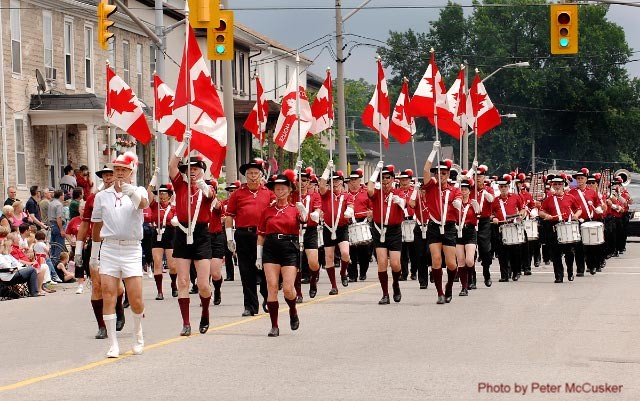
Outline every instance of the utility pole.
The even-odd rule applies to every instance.
[[[165,64],[164,51],[166,48],[166,36],[163,31],[164,27],[163,8],[163,0],[155,0],[154,8],[155,24],[155,31],[157,36],[161,39],[161,43],[156,43],[156,73],[161,79],[166,80],[165,73]],[[160,169],[158,176],[158,183],[164,183],[168,182],[168,168],[169,148],[168,137],[163,134],[157,133],[156,145],[158,148],[158,160],[156,160],[156,164]]]
[[[343,22],[341,10],[341,0],[335,0],[336,27],[337,67],[337,80],[336,84],[337,88],[338,130],[338,162],[337,167],[345,173],[347,168],[346,133],[346,118],[344,86],[344,72],[343,41],[342,28]]]
[[[231,63],[236,61],[234,56],[234,60],[222,60],[222,67],[223,91],[223,105],[227,119],[227,145],[225,163],[226,182],[232,182],[237,180],[237,170],[235,125],[234,118],[235,114],[233,100],[233,86],[231,68]],[[221,9],[229,10],[228,0],[221,0]]]
[[[461,166],[463,170],[469,170],[469,164],[468,160],[469,156],[469,148],[468,143],[469,135],[466,118],[461,118],[462,132],[462,153],[463,157],[461,162],[462,164]],[[468,97],[468,61],[464,59],[464,94]]]
[[[536,171],[535,160],[535,135],[533,132],[531,136],[532,142],[531,148],[532,154],[532,172],[534,175]]]

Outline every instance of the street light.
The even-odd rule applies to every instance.
[[[524,61],[526,62],[521,62],[509,64],[507,64],[499,68],[484,78],[482,81],[483,82],[485,81],[494,75],[501,70],[507,68],[527,68],[530,66],[529,62]]]
[[[509,118],[517,118],[517,114],[513,113],[509,113],[507,114],[501,114],[500,117]]]

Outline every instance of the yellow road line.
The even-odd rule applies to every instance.
[[[132,356],[134,354],[130,351],[123,354],[118,358],[111,358],[105,359],[74,368],[60,371],[28,379],[18,382],[0,387],[0,392],[11,390],[63,376],[88,370],[113,363]],[[298,308],[307,306],[334,299],[370,288],[379,285],[374,283],[355,289],[340,293],[336,295],[319,298],[297,305]],[[265,318],[268,314],[261,314],[261,315],[250,317],[224,325],[211,328],[210,331],[220,331],[260,319]],[[145,345],[145,352],[152,349],[189,339],[190,337],[176,337],[165,340],[148,345]],[[196,337],[200,333],[194,333],[191,337]],[[288,308],[283,309],[288,311]]]

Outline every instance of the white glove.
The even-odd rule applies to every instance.
[[[412,193],[410,197],[411,202],[412,201],[415,201],[417,198],[419,188],[419,184],[417,182],[414,186]]]
[[[127,183],[123,183],[121,186],[121,192],[125,195],[129,196],[130,197],[135,193],[136,187],[132,185]]]
[[[303,161],[302,160],[298,160],[296,163],[294,170],[295,176],[299,176],[298,175],[303,165]]]
[[[330,170],[334,169],[334,163],[332,159],[330,159],[327,164],[326,168]]]
[[[90,268],[95,269],[99,268],[99,255],[101,246],[101,242],[96,241],[92,241],[92,245],[90,259],[89,264]]]
[[[317,223],[319,223],[320,219],[320,215],[318,211],[315,211],[309,214],[311,215],[309,216],[311,219],[311,220]]]
[[[578,220],[580,223],[584,223],[584,219],[583,218],[579,218]]]
[[[479,165],[477,160],[474,159],[472,165],[472,170],[476,170],[478,166]]]
[[[170,222],[172,226],[177,227],[179,225],[179,221],[177,217],[178,216],[173,216]]]
[[[593,206],[593,202],[590,200],[588,202],[587,200],[587,204],[590,206]]]
[[[183,136],[183,142],[188,142],[192,137],[192,132],[190,130],[186,130]]]
[[[353,218],[354,214],[354,211],[352,207],[348,207],[345,209],[344,216],[346,219],[350,219]]]
[[[433,163],[434,160],[438,151],[440,148],[440,141],[434,141],[432,150],[427,159],[430,163]]]
[[[158,173],[156,171],[149,182],[149,186],[154,187],[156,187],[157,183],[157,177]]]
[[[178,146],[174,154],[176,158],[182,158],[184,155],[185,150],[187,147],[187,143],[188,141],[186,137],[187,135],[187,133],[185,133],[183,140]],[[189,136],[190,138],[190,133]]]
[[[384,164],[382,160],[380,160],[376,165],[376,170],[380,171],[384,166]]]
[[[472,199],[471,202],[471,204],[476,214],[480,212],[480,208],[479,204],[476,199]]]
[[[486,201],[490,203],[492,203],[494,199],[494,195],[485,190],[483,195]]]
[[[530,213],[530,216],[533,218],[538,217],[539,213],[538,214],[538,210],[537,208],[533,208]]]
[[[258,270],[262,270],[263,269],[262,260],[263,250],[263,246],[261,245],[257,245],[257,250],[256,248],[257,253],[257,257],[256,262],[255,264]]]
[[[142,195],[138,192],[137,187],[134,186],[130,184],[122,184],[122,192],[124,195],[129,196],[135,208],[138,208],[140,204],[142,199]]]
[[[210,194],[210,187],[205,183],[204,179],[200,179],[196,181],[196,185],[202,192],[205,197],[209,198]]]
[[[308,212],[304,205],[300,202],[296,202],[296,204],[295,205],[300,214],[302,218],[302,222],[303,221],[307,222]]]
[[[227,247],[231,253],[235,253],[236,249],[236,244],[233,235],[233,230],[230,226],[224,229],[226,234],[227,240]]]
[[[459,199],[454,199],[452,202],[453,207],[457,209],[457,210],[461,210],[462,205],[462,201]]]
[[[405,202],[403,198],[397,195],[393,195],[392,198],[392,202],[400,206],[400,207],[404,207],[404,204]]]
[[[595,212],[598,214],[603,214],[603,209],[599,206],[595,208]]]

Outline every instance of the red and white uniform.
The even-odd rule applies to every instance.
[[[208,228],[210,233],[217,234],[221,233],[223,231],[222,220],[223,214],[224,212],[223,207],[219,200],[217,203],[218,209],[212,206],[211,211],[211,217],[209,222],[209,226]]]
[[[164,205],[153,200],[150,205],[151,215],[151,221],[155,228],[163,228],[170,224],[171,220],[175,215],[175,207],[168,203]],[[160,214],[159,216],[160,226],[158,227],[158,213]]]
[[[349,205],[353,207],[354,201],[353,197],[349,192],[342,191],[339,193],[333,193],[333,209],[331,205],[332,200],[331,197],[331,191],[327,190],[324,195],[321,195],[322,208],[324,216],[324,220],[326,225],[333,227],[337,216],[339,216],[339,220],[337,226],[342,226],[350,224],[350,220],[344,217],[344,212]],[[334,213],[332,215],[332,208]]]
[[[480,207],[480,218],[487,218],[491,217],[492,213],[492,203],[487,201],[485,198],[485,192],[495,196],[494,191],[490,186],[484,186],[481,190],[479,187],[476,193],[476,200]]]
[[[355,191],[348,191],[352,196],[354,200],[354,217],[358,219],[367,218],[368,211],[372,209],[372,205],[367,193],[367,189],[365,185],[361,184],[359,188]]]
[[[204,224],[208,223],[210,219],[210,211],[213,198],[206,198],[200,189],[195,185],[191,185],[191,199],[189,203],[188,198],[188,184],[184,179],[183,174],[178,174],[171,179],[174,189],[176,204],[176,214],[179,222],[185,225],[188,221],[188,205],[190,205],[191,211],[191,219],[197,223]],[[200,206],[197,217],[195,213],[200,198]],[[211,191],[213,191],[213,187],[211,187]]]
[[[426,199],[423,192],[421,190],[415,201],[415,207],[413,208],[418,225],[419,224],[427,224],[429,220],[430,216],[429,209],[427,205]]]
[[[321,209],[322,205],[321,199],[319,193],[315,192],[308,192],[302,196],[301,202],[305,207],[309,214],[313,212],[317,209]],[[315,227],[319,224],[310,218],[309,217],[306,223],[307,227]],[[299,192],[295,192],[293,195],[293,203],[298,202],[299,198]]]
[[[415,210],[409,206],[409,201],[411,196],[413,192],[413,187],[411,186],[406,187],[408,188],[398,188],[401,194],[400,195],[405,201],[405,208],[409,217],[413,217],[415,212]]]
[[[403,198],[403,192],[398,188],[392,188],[389,190],[384,192],[382,203],[382,208],[380,198],[381,190],[376,189],[370,198],[373,206],[373,222],[379,225],[383,223],[386,225],[401,225],[404,218],[404,209],[392,201],[393,194]]]
[[[530,192],[523,188],[523,189],[520,190],[520,196],[522,200],[523,204],[523,209],[524,207],[528,214],[531,210],[535,208],[535,203],[533,198]]]
[[[261,217],[262,212],[270,205],[272,201],[276,199],[275,194],[264,186],[260,185],[257,190],[253,191],[248,188],[247,184],[243,184],[240,188],[233,192],[228,200],[226,207],[226,215],[234,218],[235,222],[236,228],[241,228],[256,227]]]
[[[473,226],[477,225],[478,221],[475,211],[471,202],[471,198],[466,202],[462,201],[462,206],[458,213],[458,221],[460,225],[473,225]]]
[[[462,195],[459,189],[447,183],[441,187],[442,191],[439,195],[439,187],[435,178],[431,178],[431,180],[427,182],[424,188],[425,194],[425,202],[430,212],[430,216],[431,220],[438,224],[442,224],[442,219],[443,211],[446,211],[445,222],[457,222],[457,210],[453,205],[453,201],[456,199],[461,199]],[[443,210],[440,209],[442,203]]]
[[[577,188],[571,189],[570,193],[577,201],[580,208],[582,212],[580,217],[586,220],[593,218],[593,214],[595,213],[594,209],[600,205],[600,199],[595,191],[585,186],[584,189]],[[589,204],[591,201],[591,205]]]
[[[564,193],[561,195],[554,194],[546,198],[541,205],[542,209],[547,213],[553,216],[550,220],[553,221],[559,221],[558,214],[560,213],[562,217],[562,221],[568,221],[571,214],[580,210],[580,206],[577,201],[572,195]]]
[[[285,206],[277,206],[275,203],[265,209],[264,208],[259,220],[258,229],[258,234],[263,236],[271,234],[295,235],[299,235],[300,225],[302,218],[295,205],[289,203]]]
[[[495,198],[492,204],[492,215],[500,221],[503,221],[507,219],[507,216],[515,215],[523,208],[523,204],[521,196],[513,193],[508,193],[506,197],[501,195]]]

